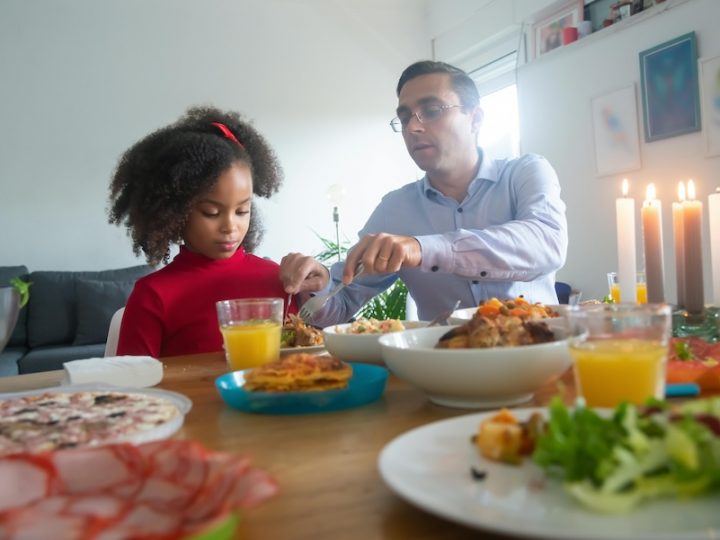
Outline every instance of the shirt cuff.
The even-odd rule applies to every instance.
[[[440,235],[426,235],[424,236],[415,236],[421,247],[422,258],[420,268],[426,272],[443,272],[450,273],[453,271],[454,259],[454,254],[451,243]]]

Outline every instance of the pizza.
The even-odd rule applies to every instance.
[[[318,356],[305,353],[297,353],[283,357],[279,360],[262,365],[246,373],[244,388],[249,391],[279,392],[302,391],[308,392],[341,389],[346,387],[352,374],[351,366],[332,356]]]
[[[163,425],[182,415],[175,403],[164,398],[142,393],[130,393],[115,391],[50,392],[0,400],[0,456],[23,452],[35,453],[82,446],[95,446],[112,442],[127,441],[138,435]]]

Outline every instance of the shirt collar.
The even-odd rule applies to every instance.
[[[488,152],[480,147],[478,147],[478,152],[480,159],[480,166],[476,175],[470,183],[468,187],[468,195],[472,195],[477,191],[484,180],[493,182],[497,182],[499,178],[498,168],[496,162]],[[429,197],[443,194],[432,186],[426,174],[421,180],[423,193]]]

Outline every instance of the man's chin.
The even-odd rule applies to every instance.
[[[435,161],[430,159],[417,156],[412,156],[413,161],[415,162],[418,168],[425,172],[431,172],[435,167]]]

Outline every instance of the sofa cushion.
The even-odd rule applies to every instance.
[[[38,271],[30,273],[30,280],[33,284],[31,288],[28,317],[28,345],[32,348],[41,346],[72,343],[76,335],[77,319],[76,283],[78,279],[85,279],[101,281],[133,281],[149,272],[153,269],[146,265],[121,269],[90,272],[60,271]]]
[[[17,346],[24,346],[27,341],[27,325],[28,307],[27,305],[20,310],[16,325],[12,334],[7,344],[8,347]],[[14,277],[18,277],[28,282],[28,270],[26,266],[0,266],[0,287],[4,287],[9,286],[9,280]]]
[[[120,281],[103,281],[78,278],[76,282],[77,324],[77,329],[73,344],[78,345],[105,343],[108,333],[110,321],[115,312],[126,304],[129,295],[136,280]]]
[[[19,374],[40,372],[45,371],[63,369],[63,363],[72,360],[103,357],[105,348],[104,344],[92,344],[94,345],[71,346],[51,346],[39,347],[31,350],[17,361]]]

